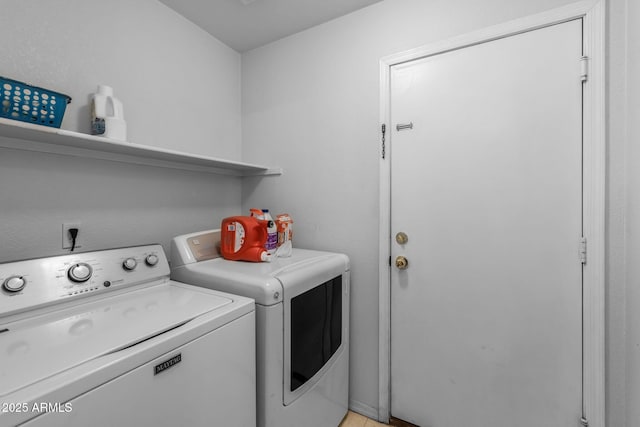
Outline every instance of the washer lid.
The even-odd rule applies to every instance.
[[[69,308],[0,326],[0,330],[9,329],[0,334],[0,353],[2,360],[0,367],[0,396],[5,396],[19,389],[100,356],[123,349],[179,326],[203,314],[232,303],[231,299],[215,295],[203,289],[173,285],[170,281],[159,285],[144,288],[89,302]]]

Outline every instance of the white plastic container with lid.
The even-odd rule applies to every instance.
[[[113,96],[113,89],[109,86],[99,85],[96,93],[92,96],[91,105],[91,133],[94,135],[100,135],[108,138],[126,141],[127,137],[127,128],[124,118],[122,102]]]

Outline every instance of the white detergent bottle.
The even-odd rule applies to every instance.
[[[275,222],[271,216],[268,209],[262,209],[262,211],[264,218],[267,222],[267,232],[268,238],[265,246],[267,251],[270,256],[276,253],[277,247],[278,236],[277,235],[277,228]]]
[[[109,138],[124,141],[127,139],[127,130],[126,123],[124,119],[123,108],[121,101],[114,97],[112,88],[104,85],[99,85],[97,91],[93,96],[91,102],[91,112],[92,116],[91,129],[92,135],[100,135]]]

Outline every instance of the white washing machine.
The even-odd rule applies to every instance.
[[[67,427],[104,426],[255,426],[255,309],[251,299],[170,281],[168,263],[160,244],[68,255],[0,264],[0,426],[63,426]]]
[[[255,263],[226,260],[220,257],[217,247],[220,240],[219,230],[211,230],[175,237],[171,249],[171,276],[173,280],[250,297],[256,301],[257,379],[257,425],[261,427],[337,427],[348,410],[349,346],[349,260],[347,255],[294,248],[290,258],[276,258],[273,262]]]

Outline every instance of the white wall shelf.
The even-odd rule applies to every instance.
[[[282,174],[282,169],[199,155],[161,148],[126,142],[54,128],[0,118],[0,148],[40,152],[83,158],[89,158],[144,165],[236,176],[265,176]]]

